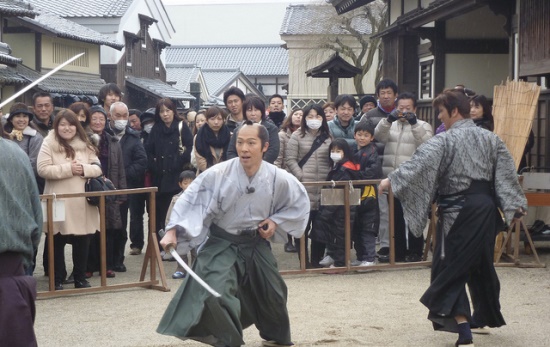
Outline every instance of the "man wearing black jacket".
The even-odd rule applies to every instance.
[[[145,172],[147,165],[147,158],[145,150],[140,137],[140,133],[132,129],[128,124],[129,112],[127,106],[122,102],[116,102],[111,105],[110,113],[111,115],[111,127],[119,140],[122,151],[128,189],[143,187]],[[136,195],[131,193],[128,198],[120,207],[121,211],[122,223],[124,230],[119,239],[115,241],[114,249],[115,257],[114,263],[118,270],[125,270],[125,266],[123,265],[125,245],[128,238],[126,230],[129,204],[131,204],[130,200],[136,199]],[[144,244],[135,246],[140,251]]]

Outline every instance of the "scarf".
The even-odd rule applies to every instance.
[[[217,136],[215,134],[209,126],[205,123],[200,129],[197,135],[195,146],[196,146],[196,151],[207,160],[207,167],[211,167],[214,163],[214,158],[211,151],[210,147],[219,148],[223,149],[222,154],[221,161],[226,160],[227,150],[228,145],[230,141],[231,135],[228,127],[224,124],[220,129]]]
[[[22,141],[23,139],[23,131],[13,129],[11,133],[9,135],[10,139],[16,139],[18,141]]]
[[[269,119],[271,119],[274,124],[279,128],[283,122],[286,116],[287,115],[283,112],[270,112],[269,115]]]

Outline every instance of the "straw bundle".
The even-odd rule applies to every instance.
[[[517,169],[523,154],[536,112],[537,104],[540,92],[540,86],[534,83],[507,80],[505,84],[494,86],[493,112],[495,127],[494,132],[504,141],[513,157]]]

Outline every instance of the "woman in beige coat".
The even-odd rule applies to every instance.
[[[96,177],[102,174],[95,148],[88,140],[84,130],[73,112],[66,108],[58,112],[53,124],[53,129],[45,138],[38,156],[37,163],[38,174],[46,180],[44,194],[84,193],[86,178]],[[65,199],[65,222],[54,222],[54,252],[55,286],[56,290],[63,289],[62,283],[67,275],[64,256],[64,246],[70,241],[72,245],[72,250],[74,281],[75,288],[83,288],[91,286],[85,279],[86,263],[91,235],[99,228],[99,213],[97,208],[87,203],[85,197]]]
[[[285,153],[285,160],[288,170],[298,179],[302,182],[325,181],[330,170],[329,155],[329,146],[332,140],[324,112],[321,106],[315,104],[306,107],[303,111],[303,115],[300,129],[293,133],[288,142]],[[306,237],[306,265],[309,267],[320,267],[319,262],[324,256],[324,244],[312,240],[311,253],[311,263],[308,262],[307,240],[312,220],[314,220],[319,207],[320,195],[320,187],[314,187],[308,186],[306,189],[309,196],[311,207],[310,216],[307,228],[305,232]],[[316,143],[321,144],[311,154],[307,160],[303,160]],[[299,240],[296,240],[297,246],[299,250]]]

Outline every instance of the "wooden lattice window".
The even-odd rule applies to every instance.
[[[434,59],[420,62],[420,75],[419,82],[420,84],[419,88],[420,93],[420,99],[429,99],[433,97],[433,60]]]

